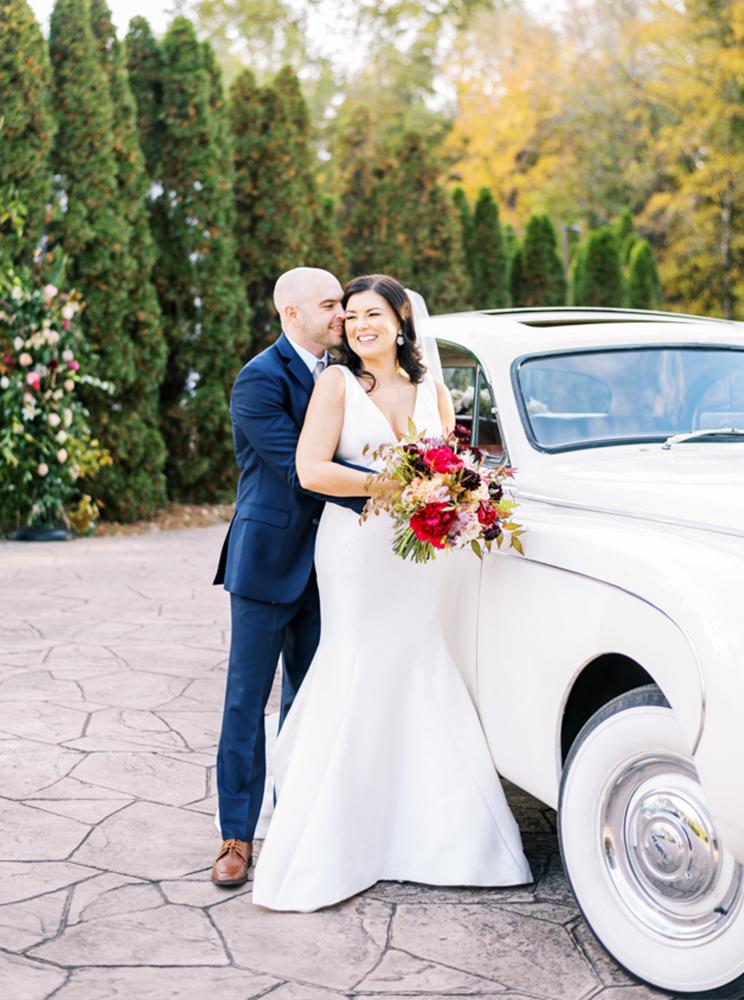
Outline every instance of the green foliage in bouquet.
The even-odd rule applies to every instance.
[[[112,387],[92,377],[88,371],[92,358],[80,328],[81,299],[78,293],[60,294],[52,283],[41,289],[32,289],[28,274],[8,268],[0,276],[0,505],[0,528],[5,531],[19,526],[72,524],[81,533],[92,530],[99,511],[91,496],[91,481],[99,469],[111,463],[110,455],[91,434],[87,411],[80,399],[81,385],[105,395]]]
[[[12,214],[0,219],[0,234],[4,255],[17,265],[32,258],[42,235],[45,213],[50,200],[52,180],[49,158],[55,126],[49,103],[50,68],[46,43],[27,0],[4,0],[0,7],[0,194],[7,210],[13,202],[23,206],[23,226],[17,226]]]

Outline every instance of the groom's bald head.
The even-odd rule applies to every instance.
[[[342,288],[337,278],[326,270],[309,267],[298,267],[284,273],[277,280],[274,291],[274,303],[280,317],[283,331],[294,341],[320,357],[328,348],[338,346],[341,340],[344,312],[341,306]]]

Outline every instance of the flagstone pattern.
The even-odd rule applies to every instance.
[[[513,786],[506,787],[536,880],[528,887],[490,890],[381,883],[343,904],[312,914],[271,913],[250,904],[251,883],[235,890],[217,889],[208,877],[219,839],[212,822],[216,804],[214,764],[228,656],[229,606],[224,590],[209,585],[226,527],[216,527],[55,543],[0,543],[0,1000],[195,1000],[211,996],[226,1000],[337,1000],[341,998],[479,998],[489,1000],[641,1000],[668,995],[633,981],[599,946],[576,906],[560,863],[553,812]],[[279,707],[276,689],[269,710]]]

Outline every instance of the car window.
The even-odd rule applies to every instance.
[[[523,358],[514,365],[515,380],[524,421],[533,443],[548,451],[622,441],[663,440],[672,435],[700,430],[731,428],[744,429],[744,351],[735,348],[668,346],[583,351]]]
[[[439,347],[444,380],[451,393],[457,423],[468,428],[471,434],[471,443],[484,449],[495,462],[504,461],[504,447],[493,393],[485,373],[473,354],[440,342]]]

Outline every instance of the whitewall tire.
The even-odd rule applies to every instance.
[[[658,688],[650,684],[614,699],[590,719],[574,742],[564,768],[559,807],[559,837],[565,868],[577,901],[596,936],[622,966],[648,983],[678,993],[738,998],[744,996],[744,884],[741,866],[726,850],[717,835],[681,727]]]

